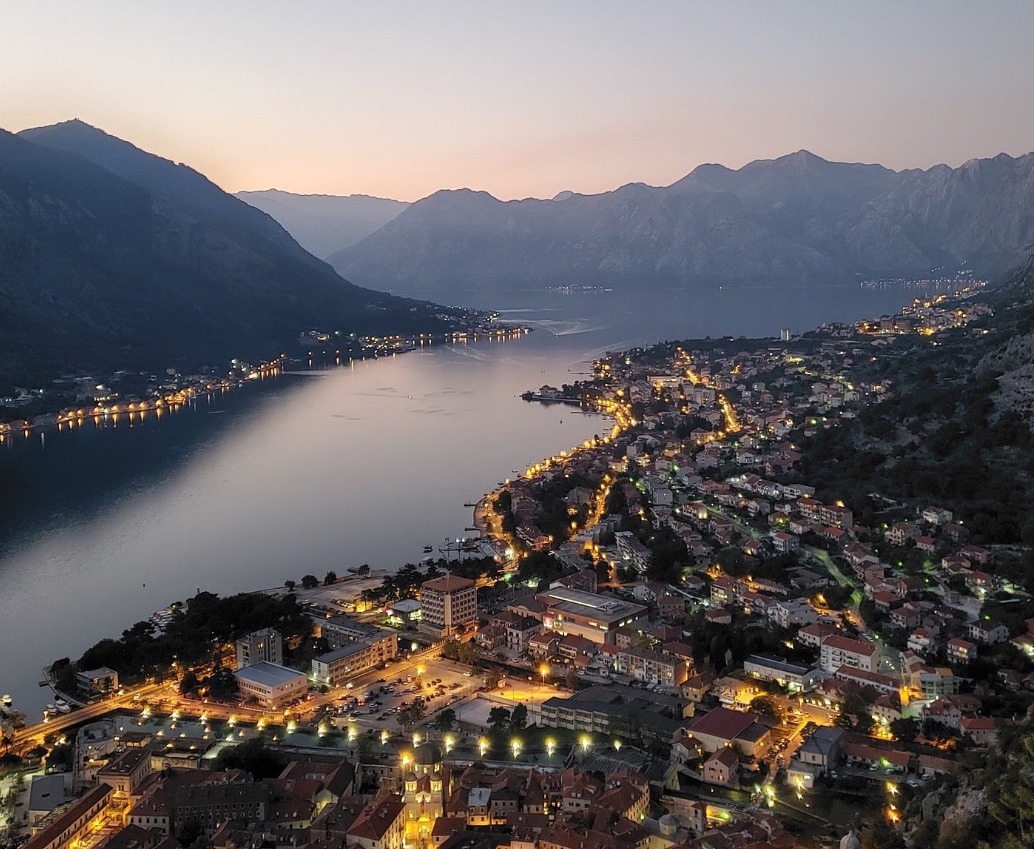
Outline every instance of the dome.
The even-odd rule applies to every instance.
[[[853,828],[841,840],[839,845],[840,849],[861,849],[861,842]]]
[[[431,742],[425,742],[418,746],[414,750],[414,762],[419,765],[424,766],[432,766],[441,763],[443,758],[441,748],[438,744]]]
[[[679,822],[677,818],[671,814],[665,814],[659,818],[659,825],[660,833],[667,837],[671,837],[678,830]]]

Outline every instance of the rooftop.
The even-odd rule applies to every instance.
[[[451,574],[444,575],[444,576],[426,581],[421,586],[421,591],[429,590],[446,593],[456,592],[461,590],[475,587],[476,583],[474,581]]]
[[[265,661],[261,661],[239,670],[235,674],[237,678],[246,680],[258,685],[270,687],[294,682],[300,677],[305,680],[305,673]]]

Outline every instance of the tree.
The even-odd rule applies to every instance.
[[[759,714],[781,720],[781,713],[778,705],[775,699],[767,695],[761,695],[754,698],[749,705],[751,710]]]
[[[890,723],[890,730],[896,739],[905,744],[909,745],[913,743],[918,735],[919,729],[918,723],[912,719],[902,718],[894,720]]]
[[[370,574],[371,568],[368,564],[361,564],[357,569],[356,574],[361,577],[366,577]]]
[[[406,707],[401,710],[398,715],[400,724],[408,730],[420,722],[424,717],[426,713],[426,705],[424,699],[418,696]]]
[[[510,729],[514,731],[521,731],[526,727],[528,718],[528,710],[525,704],[519,703],[513,709],[510,715],[509,722]]]
[[[439,713],[435,720],[435,724],[438,729],[442,731],[449,730],[456,718],[456,711],[450,708],[446,708]]]
[[[301,579],[301,584],[304,589],[312,589],[319,586],[319,580],[314,575],[308,574]]]
[[[332,570],[327,572],[323,582],[325,586],[329,586],[334,584],[337,580],[337,576],[335,571]]]
[[[199,685],[199,681],[196,673],[192,670],[188,670],[184,675],[180,683],[180,692],[184,695],[191,693],[197,690]]]
[[[284,585],[289,592],[293,592],[296,587],[296,582],[290,579],[289,579],[284,582]]]
[[[497,731],[501,731],[508,727],[511,715],[509,710],[500,706],[491,707],[489,714],[488,725]]]

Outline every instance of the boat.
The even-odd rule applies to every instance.
[[[59,712],[55,704],[46,704],[46,714],[50,716],[54,716]]]
[[[71,705],[65,700],[61,698],[56,698],[54,704],[58,712],[65,714],[71,712]]]
[[[433,546],[431,545],[426,545],[423,547],[423,551],[425,554],[429,554],[433,552]]]
[[[13,698],[9,694],[5,694],[0,698],[0,702],[5,706],[10,707],[13,702]]]

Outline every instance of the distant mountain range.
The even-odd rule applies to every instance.
[[[1034,154],[969,161],[956,169],[946,166],[896,172],[881,166],[830,162],[803,150],[777,159],[754,162],[738,170],[704,164],[673,185],[660,188],[635,183],[598,196],[564,192],[550,200],[500,201],[483,191],[441,191],[413,204],[362,241],[327,256],[340,273],[369,287],[408,294],[541,288],[562,285],[598,285],[647,290],[658,287],[833,285],[875,278],[928,275],[933,269],[968,267],[983,276],[997,276],[1022,261],[1034,244]]]
[[[256,359],[294,350],[299,332],[314,327],[366,333],[435,327],[429,306],[355,287],[306,251],[271,217],[224,192],[196,171],[152,155],[81,122],[73,121],[16,134],[0,133],[0,386],[19,380],[34,386],[58,373],[110,368],[223,365],[234,355]]]
[[[329,195],[302,195],[272,189],[263,191],[244,191],[236,193],[237,198],[267,213],[277,221],[309,252],[320,258],[350,247],[394,219],[409,205],[405,202],[362,195],[337,196]]]

